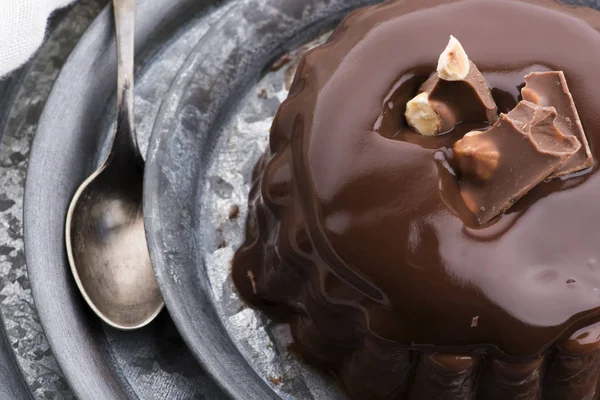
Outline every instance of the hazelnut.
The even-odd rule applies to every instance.
[[[482,181],[486,181],[490,179],[498,166],[499,158],[499,153],[497,148],[494,143],[488,140],[469,140],[482,133],[477,131],[469,132],[463,139],[456,142],[453,149],[455,159],[462,174],[469,175]]]
[[[438,62],[437,72],[440,79],[451,81],[457,81],[464,80],[470,72],[470,61],[462,45],[454,36],[450,36],[449,42],[447,46],[440,56]]]
[[[407,103],[405,115],[407,122],[414,130],[423,135],[430,136],[437,134],[441,128],[441,119],[432,106],[429,101],[428,93],[424,92],[418,95]]]

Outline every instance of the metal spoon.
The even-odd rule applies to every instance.
[[[108,324],[121,330],[133,330],[148,324],[156,317],[164,305],[151,265],[145,237],[142,204],[144,161],[139,150],[135,133],[133,107],[135,0],[113,0],[116,32],[118,83],[116,124],[109,153],[102,165],[80,185],[71,202],[66,219],[66,245],[70,266],[76,282],[84,298],[95,313]]]

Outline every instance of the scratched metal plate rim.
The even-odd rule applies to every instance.
[[[267,332],[269,323],[260,314],[245,307],[227,278],[228,264],[243,231],[247,190],[253,164],[267,143],[268,127],[276,109],[264,115],[265,108],[252,108],[250,97],[285,97],[265,72],[278,56],[333,28],[340,19],[355,8],[369,4],[368,0],[256,0],[240,4],[245,20],[237,20],[234,13],[225,16],[215,28],[205,36],[185,63],[167,95],[155,122],[149,146],[144,189],[144,202],[146,231],[152,263],[167,307],[182,336],[198,360],[232,398],[239,399],[345,399],[335,381],[287,356],[284,344],[271,339],[281,331]],[[220,171],[224,175],[236,175],[229,182],[216,171],[210,172],[218,158],[230,158],[233,152],[250,155],[240,158],[237,166],[229,163]],[[231,133],[238,132],[233,121],[243,119],[260,124],[263,131],[238,137]],[[239,334],[249,322],[255,352],[246,351]],[[220,305],[229,301],[228,309],[243,310],[232,317],[242,324],[231,327]],[[235,192],[236,204],[220,200],[218,195],[211,197],[221,184],[226,191]],[[231,206],[241,209],[236,223],[221,222],[220,218],[228,213]],[[278,368],[263,367],[274,360],[262,354],[261,347],[278,359]],[[217,46],[221,42],[239,44],[235,47]],[[219,293],[224,286],[228,287],[222,297]],[[263,82],[271,89],[260,88]],[[216,257],[220,262],[212,264]]]
[[[27,382],[27,372],[20,364],[14,347],[11,345],[14,339],[9,333],[7,328],[10,324],[14,324],[13,315],[8,315],[7,305],[3,301],[10,296],[3,294],[0,316],[1,325],[0,330],[0,375],[2,378],[0,381],[0,398],[13,399],[27,399],[32,398],[33,390]],[[12,109],[16,101],[17,94],[24,81],[24,75],[21,71],[3,81],[0,79],[0,137],[9,124]],[[10,209],[13,205],[8,195],[3,195],[2,199],[4,211]],[[9,246],[3,246],[7,249],[2,253],[5,258],[9,258],[15,249]],[[3,152],[1,156],[6,155]]]
[[[23,212],[25,252],[29,278],[39,320],[60,369],[56,374],[63,375],[76,398],[95,399],[223,399],[227,397],[200,366],[185,345],[166,310],[149,327],[133,332],[121,332],[102,324],[85,305],[70,274],[64,251],[64,220],[68,203],[76,188],[95,167],[106,149],[106,139],[114,117],[115,59],[112,11],[109,5],[102,11],[86,31],[64,65],[45,104],[30,152],[26,151],[28,164]],[[228,10],[233,1],[161,0],[138,0],[136,35],[136,119],[140,144],[144,148],[162,100],[179,68],[195,45]],[[73,398],[66,389],[60,393],[48,394],[52,399]]]

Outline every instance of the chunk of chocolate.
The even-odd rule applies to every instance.
[[[408,124],[421,135],[433,135],[450,131],[458,124],[462,122],[482,122],[486,121],[493,123],[498,120],[497,107],[489,87],[483,76],[475,64],[469,59],[460,42],[451,36],[449,44],[439,58],[437,71],[420,87],[418,95],[408,102],[405,114]]]
[[[523,99],[542,106],[551,106],[555,108],[557,112],[556,122],[557,127],[566,135],[571,135],[576,137],[582,145],[580,149],[551,176],[556,177],[583,170],[592,166],[593,162],[591,151],[572,96],[569,90],[563,71],[550,71],[548,72],[533,72],[525,77],[526,85],[522,90],[522,95]]]
[[[454,81],[449,81],[442,79],[437,75],[433,75],[421,86],[420,91],[428,94],[429,102],[440,117],[442,122],[441,132],[452,129],[460,122],[481,122],[486,121],[493,123],[498,120],[497,107],[488,85],[483,76],[474,63],[470,61],[470,71],[464,80]]]
[[[552,107],[542,107],[527,101],[522,101],[508,114],[502,114],[492,128],[483,132],[477,131],[469,133],[462,139],[456,142],[453,149],[456,162],[461,175],[459,183],[461,195],[467,206],[476,216],[480,223],[486,223],[507,209],[534,187],[556,171],[574,154],[580,149],[581,145],[576,137],[563,134],[555,124],[556,110]]]

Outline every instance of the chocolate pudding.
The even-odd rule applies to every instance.
[[[595,207],[600,191],[600,175],[592,159],[600,154],[600,86],[600,13],[590,9],[569,7],[552,0],[407,0],[390,2],[358,10],[343,20],[326,44],[311,51],[301,60],[287,100],[281,106],[272,125],[269,148],[255,169],[245,241],[233,260],[233,280],[245,300],[279,320],[290,322],[300,356],[336,373],[352,399],[594,399],[600,371],[600,210]],[[477,84],[440,87],[434,74],[450,34],[459,39],[481,80]],[[407,104],[421,93],[440,97],[450,109],[461,109],[451,122],[442,116],[429,135],[421,134],[406,120]],[[557,93],[539,78],[556,79]],[[471,144],[481,136],[493,142]],[[522,147],[520,136],[527,137],[529,147]],[[478,94],[464,102],[466,92]],[[490,166],[497,174],[488,180]]]

